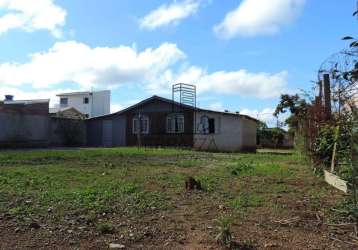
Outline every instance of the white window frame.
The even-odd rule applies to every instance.
[[[183,114],[169,114],[166,119],[166,132],[170,134],[180,134],[185,132],[185,118]],[[182,126],[179,127],[179,119],[183,121],[181,121]]]
[[[144,122],[145,125],[146,123],[146,127],[144,128],[142,127],[141,135],[142,134],[149,134],[149,118],[146,116],[141,116],[140,120],[142,121],[142,126]],[[132,130],[133,134],[138,134],[138,128],[135,127],[135,125],[136,121],[139,125],[139,117],[137,116],[132,119]]]

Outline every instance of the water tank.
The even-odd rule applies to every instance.
[[[5,101],[13,101],[14,97],[13,95],[5,95]]]

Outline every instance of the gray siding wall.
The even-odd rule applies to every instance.
[[[113,133],[112,131],[113,138],[113,142],[114,146],[126,146],[126,120],[125,116],[118,116],[113,119]]]
[[[87,133],[87,145],[92,147],[111,146],[119,147],[120,146],[126,146],[126,121],[125,116],[118,115],[120,116],[115,116],[108,118],[102,118],[94,119],[86,121]],[[104,145],[104,139],[103,135],[104,131],[104,125],[105,121],[112,121],[112,131],[105,131],[112,134],[112,145]]]
[[[21,114],[7,113],[0,113],[0,146],[44,146],[48,144],[49,126],[49,117],[42,115]]]
[[[98,119],[94,120],[90,120],[86,121],[87,133],[87,144],[88,146],[97,147],[102,146],[102,121],[101,119]]]

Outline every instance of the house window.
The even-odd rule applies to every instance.
[[[133,118],[132,126],[133,134],[138,134],[140,128],[138,127],[141,127],[141,134],[148,134],[149,132],[149,118],[146,116],[140,116],[142,117],[137,117]],[[140,120],[141,122],[141,123],[139,122]]]
[[[215,134],[215,119],[213,118],[209,118],[209,117],[205,115],[200,118],[199,132],[203,134]]]
[[[89,102],[89,98],[88,97],[84,97],[83,102],[84,104],[88,104]]]
[[[180,114],[172,114],[167,116],[167,133],[184,133],[184,115]]]
[[[68,104],[68,98],[60,98],[60,105],[63,106],[67,106]]]

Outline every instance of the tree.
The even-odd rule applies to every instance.
[[[301,98],[298,94],[292,95],[286,94],[282,94],[280,100],[279,104],[278,104],[274,113],[274,116],[278,117],[279,114],[285,113],[290,110],[291,115],[287,118],[285,122],[289,127],[291,129],[297,129],[299,125],[299,121],[305,118],[307,114],[308,105],[305,99]]]

